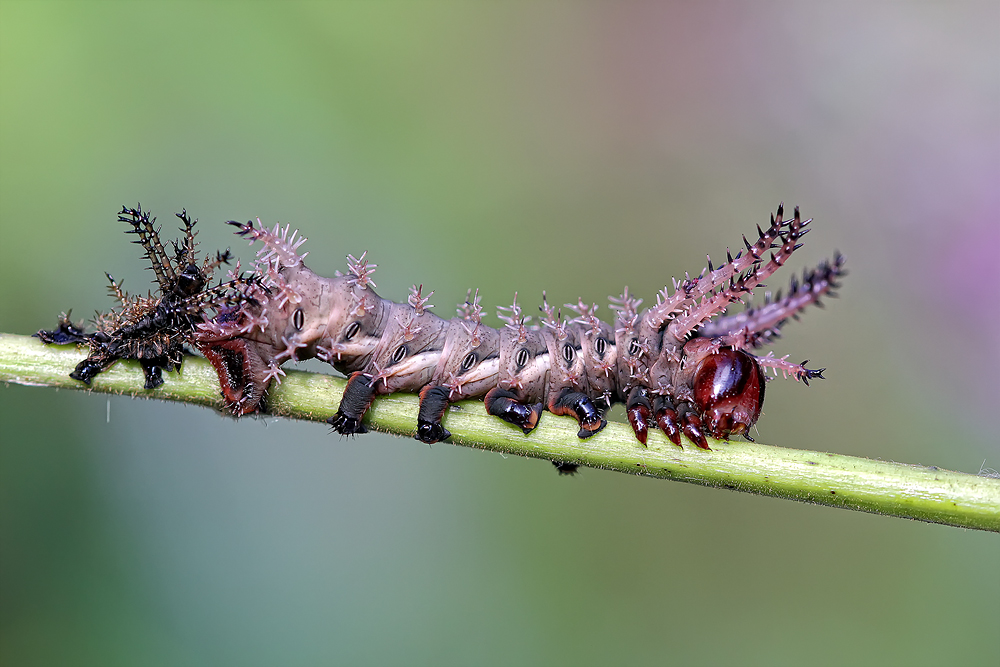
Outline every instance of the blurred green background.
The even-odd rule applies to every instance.
[[[172,232],[172,214],[184,207],[200,221],[202,247],[253,254],[220,223],[228,219],[290,222],[305,232],[311,268],[330,276],[348,253],[370,252],[381,294],[400,301],[414,282],[433,290],[440,315],[478,286],[490,313],[517,290],[525,303],[604,299],[626,285],[648,300],[673,275],[701,270],[706,252],[720,258],[784,199],[817,221],[793,265],[797,270],[841,249],[851,270],[838,299],[789,326],[775,350],[829,369],[825,383],[773,382],[758,430],[762,442],[957,469],[1000,468],[996,416],[1000,411],[1000,3],[685,2],[677,3],[59,3],[2,1],[0,16],[0,331],[30,334],[70,307],[78,318],[110,306],[102,273],[109,270],[133,291],[146,291],[150,277],[114,215],[123,204],[143,203]],[[0,659],[3,665],[829,664],[996,665],[1000,614],[1000,541],[997,536],[592,470],[561,479],[547,463],[378,435],[343,441],[321,425],[266,419],[229,420],[203,408],[9,385],[0,389]]]

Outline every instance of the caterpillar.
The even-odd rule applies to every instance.
[[[802,220],[797,207],[791,220],[785,220],[781,204],[766,230],[759,227],[755,243],[743,238],[745,248],[716,268],[711,261],[697,277],[686,277],[659,292],[655,305],[640,311],[642,301],[627,291],[611,299],[615,322],[607,323],[596,317],[597,304],[565,304],[574,316],[567,320],[543,298],[539,325],[532,325],[516,299],[498,312],[503,328],[484,325],[479,293],[470,291],[455,318],[445,319],[433,314],[422,286],[413,285],[406,304],[380,298],[372,278],[375,267],[366,257],[348,255],[348,272],[326,279],[307,268],[299,249],[306,239],[287,225],[269,230],[258,224],[229,221],[249,243],[261,242],[253,281],[244,283],[241,303],[195,325],[194,343],[216,369],[226,406],[237,416],[261,410],[270,382],[281,382],[283,363],[318,357],[349,378],[337,411],[328,421],[340,435],[365,434],[364,416],[376,395],[400,392],[420,393],[416,438],[430,444],[452,435],[441,422],[451,402],[482,397],[488,412],[529,434],[536,426],[544,410],[577,419],[580,438],[588,438],[606,426],[605,412],[615,403],[624,402],[627,418],[639,442],[645,445],[650,428],[660,428],[670,441],[681,446],[683,436],[701,448],[708,449],[707,435],[724,440],[738,434],[746,438],[762,412],[767,370],[808,383],[824,373],[770,353],[759,357],[754,351],[774,341],[785,322],[838,289],[845,259],[838,253],[791,282],[789,291],[732,315],[724,314],[732,302],[744,302],[799,248],[812,220]]]
[[[136,235],[134,242],[141,246],[155,276],[157,291],[145,297],[129,295],[109,273],[105,274],[110,282],[110,292],[120,302],[120,307],[95,316],[96,331],[88,333],[70,320],[69,314],[62,314],[55,330],[40,330],[33,335],[48,344],[82,344],[90,347],[90,353],[69,375],[89,386],[94,377],[121,359],[138,360],[143,370],[145,389],[154,389],[163,383],[162,370],[181,369],[187,345],[195,345],[196,325],[204,321],[208,311],[254,306],[251,288],[255,293],[266,294],[256,275],[238,275],[239,267],[228,282],[209,287],[212,275],[223,264],[228,264],[232,256],[229,250],[206,256],[200,264],[197,259],[194,227],[198,221],[190,218],[185,210],[175,215],[182,223],[183,241],[173,241],[173,259],[161,242],[154,218],[139,206],[135,208],[123,207],[117,219],[130,225],[126,233]]]

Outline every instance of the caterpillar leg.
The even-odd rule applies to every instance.
[[[681,435],[680,418],[673,404],[666,398],[662,396],[658,396],[654,398],[653,404],[654,416],[657,424],[671,442],[679,446],[681,445]]]
[[[162,377],[161,366],[162,359],[154,360],[140,359],[140,364],[143,370],[145,380],[144,389],[154,389],[163,384],[164,381]]]
[[[415,438],[427,444],[432,444],[447,439],[452,434],[440,424],[449,404],[449,390],[444,387],[433,385],[427,385],[420,391],[420,405],[418,417],[418,424]]]
[[[575,464],[552,460],[551,462],[560,476],[566,475],[571,476],[575,475],[579,469],[579,465]]]
[[[582,439],[589,438],[604,428],[607,424],[589,397],[583,393],[567,390],[561,393],[559,397],[549,401],[548,410],[555,414],[573,416],[578,420],[580,427],[578,437]]]
[[[534,429],[540,417],[543,407],[541,403],[536,403],[532,405],[527,405],[518,401],[516,395],[499,387],[495,387],[488,392],[484,400],[488,413],[521,428],[526,435]]]
[[[94,377],[108,368],[119,358],[108,354],[103,344],[108,342],[108,337],[100,331],[94,334],[88,334],[73,324],[66,314],[60,317],[56,330],[39,330],[33,335],[46,344],[85,344],[91,346],[92,350],[90,355],[76,366],[70,377],[89,385]],[[150,386],[147,376],[146,389],[153,388],[157,385]]]
[[[95,376],[109,368],[118,358],[114,356],[109,356],[99,352],[95,352],[79,363],[69,377],[83,382],[89,386],[92,380]],[[146,388],[153,388],[148,386],[148,379]]]
[[[652,411],[652,407],[648,398],[646,390],[641,387],[634,387],[629,393],[626,403],[626,411],[628,420],[638,440],[641,444],[645,445],[648,437],[648,422]]]
[[[337,413],[327,420],[337,432],[344,436],[369,432],[362,422],[364,414],[370,406],[374,393],[374,379],[360,371],[352,373],[349,379]]]
[[[682,433],[700,448],[709,449],[705,433],[705,428],[697,408],[685,402],[679,403],[676,408],[665,398],[655,397],[651,404],[647,392],[643,387],[635,387],[630,391],[626,407],[627,417],[640,443],[645,445],[648,437],[649,421],[651,416],[655,416],[656,423],[670,440],[679,446]]]
[[[681,429],[684,435],[699,447],[706,450],[710,449],[707,442],[704,425],[697,411],[686,403],[683,403],[678,406],[678,414],[680,415]]]
[[[263,356],[270,357],[273,353],[269,347],[263,349],[258,345],[241,338],[234,338],[210,343],[197,343],[198,349],[214,367],[219,377],[221,393],[229,411],[237,417],[261,410],[264,394],[270,382]]]

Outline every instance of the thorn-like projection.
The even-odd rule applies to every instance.
[[[459,305],[458,310],[458,314],[462,317],[461,325],[463,329],[470,337],[470,343],[473,348],[478,348],[482,343],[481,328],[482,326],[481,317],[483,309],[480,304],[479,290],[476,289],[474,298],[472,295],[472,290],[469,289],[464,303]]]
[[[264,244],[264,248],[258,251],[258,261],[262,264],[276,264],[276,269],[283,267],[293,268],[299,266],[304,258],[308,253],[298,254],[298,248],[306,241],[305,237],[297,237],[299,230],[295,230],[289,237],[290,225],[286,225],[284,230],[277,223],[271,231],[266,230],[258,217],[257,223],[261,227],[255,227],[252,220],[244,224],[232,220],[227,223],[238,228],[237,234],[248,239],[251,245],[258,240]]]
[[[517,293],[515,293],[512,305],[508,307],[502,306],[498,306],[498,318],[504,322],[507,328],[517,333],[517,341],[524,343],[527,339],[527,331],[526,324],[531,321],[531,316],[524,316],[520,307],[517,303]],[[504,315],[503,312],[509,312],[511,315]]]
[[[471,287],[467,293],[466,299],[458,308],[458,313],[462,319],[473,322],[477,324],[481,323],[481,317],[483,310],[480,304],[480,297],[478,287],[475,291],[474,297]]]
[[[425,309],[432,308],[435,306],[428,304],[429,299],[435,293],[432,291],[425,297],[421,297],[422,284],[419,286],[415,285],[411,286],[410,294],[408,298],[409,305],[414,309],[417,315],[423,315]]]
[[[600,326],[601,322],[596,313],[599,308],[597,304],[586,305],[581,298],[577,304],[564,304],[565,307],[577,313],[577,317],[570,321],[571,324],[578,324],[586,327],[585,335],[591,337],[599,334],[601,330]]]
[[[561,318],[561,311],[557,311],[548,304],[546,294],[543,290],[543,305],[538,308],[544,315],[542,322],[543,326],[551,330],[555,336],[557,340],[561,341],[567,338],[566,322]]]
[[[365,251],[360,258],[356,258],[352,255],[347,255],[348,264],[350,273],[350,283],[362,291],[370,286],[373,288],[377,286],[371,279],[371,275],[375,272],[377,265],[369,263],[366,259],[367,251]]]

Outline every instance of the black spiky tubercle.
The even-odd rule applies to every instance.
[[[62,316],[56,329],[39,331],[34,335],[49,344],[82,344],[91,348],[88,357],[79,363],[70,376],[89,385],[93,378],[120,359],[138,360],[143,369],[146,389],[153,389],[163,383],[162,372],[181,368],[187,345],[192,344],[195,327],[204,321],[207,311],[241,303],[244,299],[240,288],[256,280],[242,276],[208,289],[208,284],[216,268],[230,259],[229,251],[210,256],[200,265],[196,259],[195,221],[184,211],[176,216],[182,221],[183,238],[173,243],[173,258],[168,254],[161,241],[155,221],[140,205],[135,208],[123,207],[117,219],[132,226],[125,232],[138,236],[133,242],[141,246],[155,276],[156,292],[144,297],[127,294],[108,273],[112,293],[118,300],[121,306],[105,313],[98,313],[95,319],[96,331],[89,333],[72,323],[66,315]]]

